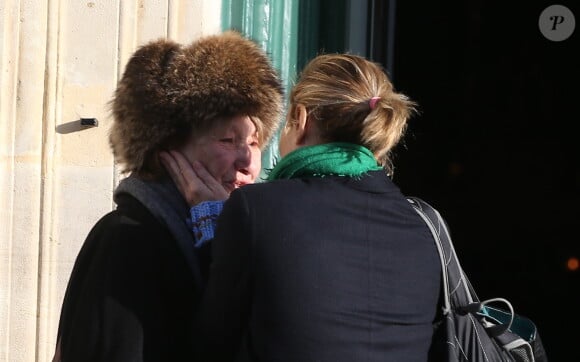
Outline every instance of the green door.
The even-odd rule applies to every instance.
[[[296,74],[296,55],[298,36],[298,0],[222,0],[222,30],[234,29],[241,32],[261,45],[270,56],[276,69],[280,72],[286,92],[290,89],[293,80]],[[261,178],[265,178],[265,171],[273,167],[275,160],[279,157],[278,148],[279,132],[273,138],[271,142],[264,151],[262,157],[262,169]]]
[[[287,95],[297,74],[309,60],[320,53],[347,52],[364,56],[384,64],[388,70],[392,72],[392,61],[390,65],[387,58],[392,57],[392,40],[396,0],[222,0],[222,30],[235,29],[256,41],[266,50],[281,75]],[[265,171],[273,166],[279,156],[278,149],[279,132],[264,151],[262,158],[262,179]]]

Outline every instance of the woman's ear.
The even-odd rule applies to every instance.
[[[308,113],[306,107],[302,104],[297,104],[295,109],[295,113],[296,119],[295,127],[297,127],[296,134],[296,141],[297,145],[303,145],[309,135],[310,127],[310,122],[311,122],[308,118]]]

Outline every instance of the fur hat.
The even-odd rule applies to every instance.
[[[234,31],[228,31],[221,34],[201,38],[186,47],[172,41],[160,39],[141,46],[129,60],[111,103],[114,122],[110,134],[110,144],[117,161],[124,165],[123,172],[141,172],[147,174],[158,175],[160,171],[156,153],[165,147],[174,147],[186,141],[191,135],[208,129],[221,119],[239,115],[247,115],[253,118],[260,135],[262,147],[266,146],[282,119],[283,88],[278,75],[266,54],[257,44]]]

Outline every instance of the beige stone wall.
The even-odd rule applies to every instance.
[[[0,0],[0,361],[50,361],[54,348],[60,306],[68,278],[77,253],[88,231],[100,216],[113,208],[112,191],[119,178],[107,142],[107,136],[110,120],[107,107],[116,83],[128,58],[138,45],[157,37],[167,37],[186,43],[202,35],[219,31],[221,1],[215,0],[19,0]],[[98,118],[98,127],[81,128],[79,118]]]

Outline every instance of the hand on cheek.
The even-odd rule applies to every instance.
[[[229,195],[222,185],[214,178],[200,162],[195,161],[191,164],[184,155],[177,151],[171,151],[167,152],[161,152],[159,155],[160,159],[182,195],[190,206],[194,206],[204,201],[223,200],[227,199]]]

